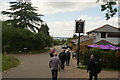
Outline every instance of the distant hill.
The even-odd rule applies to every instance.
[[[53,37],[53,39],[58,40],[66,40],[71,37]]]

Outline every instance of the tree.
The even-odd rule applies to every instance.
[[[115,0],[111,2],[109,1],[111,0],[104,0],[106,1],[102,0],[97,0],[97,2],[98,2],[102,1],[103,3],[101,6],[101,11],[106,11],[105,15],[106,19],[107,20],[111,18],[115,15],[116,15],[117,11],[117,8],[115,6],[117,3],[117,1]]]
[[[29,29],[34,32],[36,32],[37,29],[38,31],[38,27],[36,27],[36,25],[40,26],[40,24],[42,21],[40,17],[38,16],[43,16],[41,13],[40,15],[35,12],[36,11],[37,11],[36,7],[32,7],[32,4],[29,2],[22,2],[24,3],[20,2],[10,2],[10,8],[6,10],[9,10],[7,11],[2,11],[3,16],[4,15],[9,15],[7,16],[11,18],[10,19],[6,21],[10,23],[8,24],[11,25],[17,28],[22,28]]]
[[[6,22],[3,22],[2,25],[3,29],[2,27],[2,37],[3,35],[2,41],[2,45],[3,51],[10,52],[15,51],[13,52],[17,51],[21,51],[24,49],[22,48],[27,48],[27,50],[30,50],[34,48],[33,46],[35,41],[34,42],[35,34],[28,30],[21,28],[15,28],[11,26],[6,25]]]
[[[78,39],[78,36],[75,34],[73,34],[73,39]]]
[[[39,28],[38,32],[42,32],[46,34],[47,35],[49,35],[49,28],[47,24],[45,23],[46,24],[42,24],[40,30]]]
[[[21,28],[15,28],[6,24],[6,22],[3,22],[2,25],[3,29],[2,27],[2,37],[3,35],[2,42],[2,49],[3,53],[5,50],[7,53],[12,52],[16,52],[23,51],[21,52],[27,51],[31,51],[33,50],[38,51],[44,49],[46,48],[44,47],[48,47],[52,46],[53,40],[53,38],[48,35],[46,35],[46,34],[42,32],[34,33],[28,30]],[[26,48],[26,50],[23,49]]]

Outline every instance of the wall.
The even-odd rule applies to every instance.
[[[94,33],[95,37],[94,43],[98,42],[102,40],[105,40],[111,43],[116,45],[120,43],[118,39],[120,38],[115,38],[107,37],[107,33],[106,36],[106,38],[101,38],[101,33]]]

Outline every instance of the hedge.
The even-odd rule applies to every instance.
[[[111,50],[107,51],[101,50],[97,48],[92,48],[88,50],[83,54],[83,52],[80,57],[81,61],[82,64],[87,65],[89,58],[90,55],[93,54],[98,58],[102,60],[102,64],[104,68],[115,69],[119,70],[118,69],[120,70],[120,60],[119,62],[120,58],[120,55],[115,53],[115,51]]]

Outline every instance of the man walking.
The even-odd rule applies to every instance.
[[[57,80],[58,70],[60,71],[60,64],[61,64],[60,60],[57,56],[57,53],[54,53],[54,57],[51,58],[49,62],[49,67],[51,68],[52,76],[52,80]]]
[[[89,73],[89,80],[93,80],[92,79],[94,76],[94,80],[97,80],[98,79],[98,75],[97,68],[95,64],[96,60],[94,55],[90,55],[90,60],[89,60],[87,68],[87,73],[88,71]],[[89,71],[90,71],[91,72],[89,72]]]
[[[66,57],[67,57],[66,61],[66,65],[69,66],[71,56],[70,49],[69,47],[66,52]]]
[[[61,69],[64,69],[65,67],[66,55],[65,50],[64,50],[59,54],[59,58],[61,62]]]

